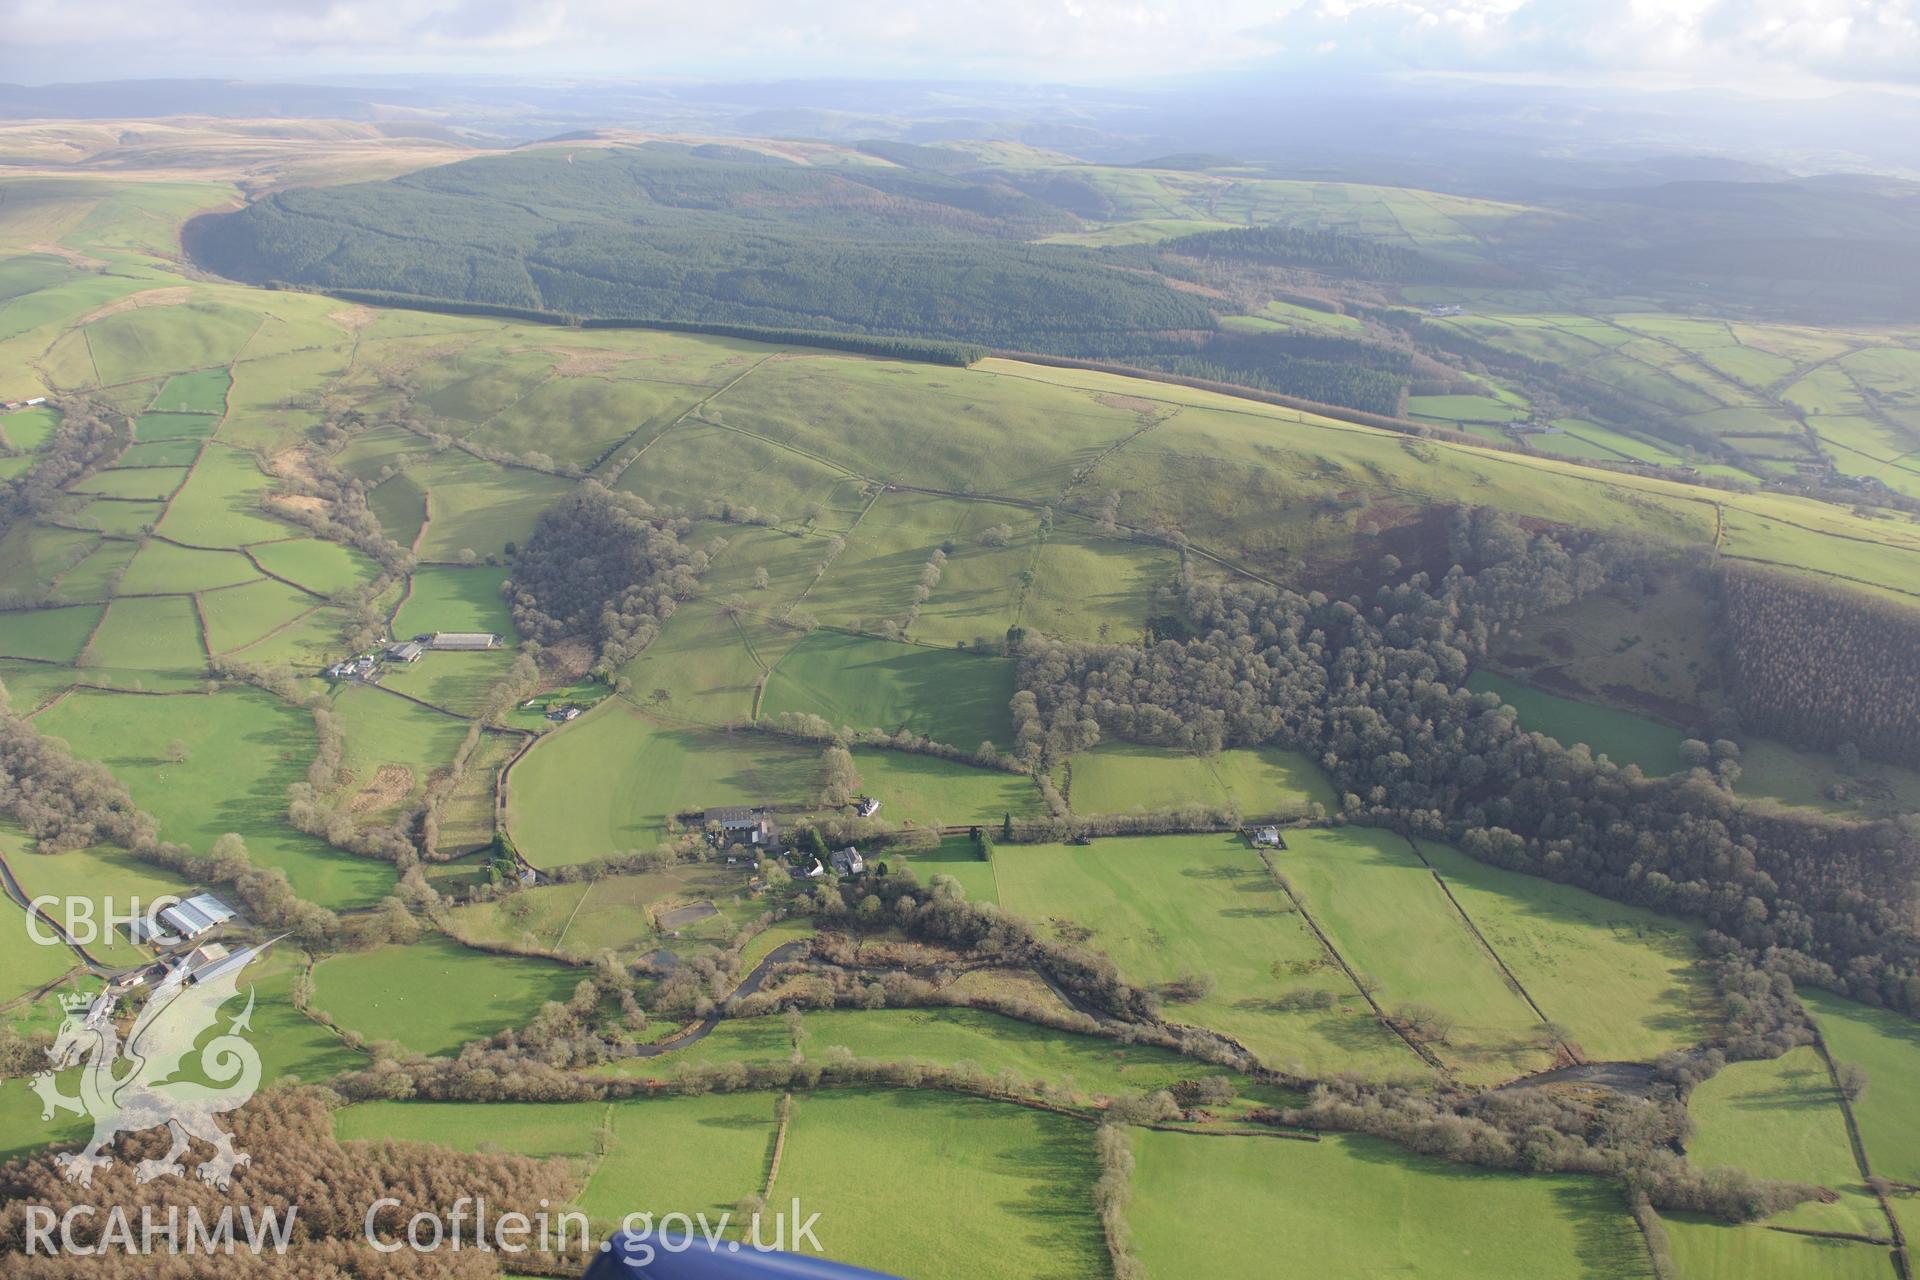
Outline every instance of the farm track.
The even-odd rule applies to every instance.
[[[627,1054],[631,1058],[653,1058],[696,1043],[712,1033],[724,1016],[724,1006],[757,992],[774,966],[797,959],[811,950],[811,940],[798,940],[777,946],[746,975],[716,1010],[690,1028],[668,1039],[654,1044],[632,1047]]]

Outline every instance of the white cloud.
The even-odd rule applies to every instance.
[[[267,75],[330,69],[434,70],[602,74],[989,75],[1108,81],[1159,75],[1259,67],[1297,57],[1379,71],[1581,72],[1759,84],[1778,79],[1920,80],[1920,0],[1058,0],[698,0],[132,0],[0,0],[0,30],[28,65],[73,79],[118,75]]]

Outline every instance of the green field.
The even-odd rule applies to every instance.
[[[1196,1259],[1205,1258],[1204,1274],[1223,1280],[1247,1280],[1289,1274],[1331,1278],[1401,1275],[1469,1280],[1528,1280],[1540,1276],[1649,1277],[1648,1256],[1619,1191],[1596,1179],[1516,1175],[1416,1157],[1371,1139],[1331,1135],[1318,1142],[1136,1131],[1133,1194],[1128,1214],[1138,1255],[1153,1275],[1188,1275]]]
[[[420,1053],[449,1055],[466,1043],[528,1022],[546,1001],[568,999],[584,973],[556,963],[495,955],[467,948],[443,937],[430,936],[415,944],[333,956],[315,967],[314,1007],[330,1014],[342,1028],[360,1032],[370,1041],[392,1040]]]
[[[223,368],[176,375],[169,377],[149,407],[156,411],[201,413],[218,415],[225,412],[227,391],[232,383],[228,371]]]
[[[622,699],[609,699],[594,711],[544,738],[509,774],[509,825],[523,853],[537,865],[550,866],[589,861],[621,851],[650,848],[664,836],[666,821],[675,813],[729,804],[763,804],[809,798],[818,788],[819,754],[763,735],[714,733],[669,727],[640,713]]]
[[[270,579],[257,579],[249,584],[202,593],[198,601],[199,613],[205,624],[207,645],[214,654],[222,654],[258,643],[316,609],[320,602],[298,589]]]
[[[312,538],[298,538],[256,544],[248,549],[251,555],[266,572],[324,596],[336,595],[372,580],[377,574],[377,566],[362,553],[338,543]]]
[[[1288,830],[1286,851],[1271,855],[1346,964],[1380,984],[1374,998],[1389,1012],[1413,1004],[1440,1010],[1455,1022],[1441,1043],[1431,1046],[1442,1062],[1464,1078],[1487,1083],[1544,1069],[1553,1063],[1543,1023],[1470,932],[1465,920],[1403,838],[1377,829]]]
[[[39,134],[109,149],[83,178],[0,177],[0,396],[103,407],[124,450],[50,496],[22,484],[0,545],[0,676],[35,727],[107,767],[168,839],[202,853],[229,830],[312,903],[353,914],[396,891],[396,868],[297,832],[286,811],[319,746],[307,699],[332,708],[344,749],[326,803],[366,827],[414,814],[521,652],[542,657],[541,685],[486,733],[438,823],[441,852],[422,872],[445,897],[418,943],[304,953],[286,939],[250,973],[265,1080],[323,1082],[371,1062],[358,1037],[440,1056],[528,1021],[604,964],[732,951],[742,972],[790,940],[860,933],[828,907],[717,861],[486,893],[497,771],[531,741],[505,781],[505,828],[533,865],[551,870],[658,847],[710,806],[768,804],[788,829],[818,814],[825,746],[769,733],[782,714],[1008,752],[1017,669],[1055,640],[1098,646],[1177,634],[1181,582],[1258,581],[1365,601],[1395,570],[1443,572],[1457,506],[1489,506],[1532,528],[1609,532],[1665,552],[1765,564],[1909,602],[1920,595],[1920,527],[1897,503],[1920,492],[1920,333],[1908,325],[1785,325],[1708,290],[1615,297],[1559,268],[1522,282],[1360,288],[1285,267],[1206,292],[1233,269],[1209,258],[1176,311],[1214,318],[1244,352],[1429,337],[1403,413],[1468,432],[1418,435],[1149,378],[986,357],[967,367],[685,333],[540,325],[250,289],[182,268],[180,223],[291,183],[310,193],[340,176],[311,154],[456,145],[296,124],[298,164],[247,160],[281,125],[195,161],[209,181],[159,182],[154,138],[30,120],[6,143],[40,168]],[[1215,1030],[1286,1076],[1481,1089],[1566,1061],[1643,1063],[1729,1034],[1696,926],[1370,827],[1317,822],[1340,802],[1311,752],[1242,747],[1207,757],[1110,740],[1053,763],[1073,821],[1205,807],[1251,819],[1311,819],[1265,858],[1237,834],[1100,837],[1085,845],[861,840],[872,860],[958,886],[1051,939],[1104,955],[1174,1029]],[[771,989],[802,1004],[800,1056],[968,1068],[1061,1106],[1059,1113],[945,1091],[799,1090],[769,1200],[819,1212],[827,1252],[915,1279],[1110,1275],[1094,1201],[1096,1118],[1112,1100],[1227,1074],[1203,1057],[970,1008],[994,998],[1067,1013],[1030,954],[951,954],[892,927],[863,939],[863,958],[900,946],[946,1004],[822,1008],[818,973]],[[1299,1105],[1307,1092],[1241,1077],[1176,1132],[1133,1128],[1132,1246],[1153,1277],[1647,1277],[1650,1261],[1614,1181],[1494,1172],[1354,1136],[1237,1136],[1250,1108]],[[861,165],[916,193],[835,216],[886,219],[1001,168],[993,210],[1020,209],[1071,188],[1082,211],[1012,238],[1083,245],[1128,288],[1154,242],[1208,228],[1287,226],[1368,238],[1474,280],[1557,212],[1409,189],[1267,178],[1261,165],[1204,157],[1118,167],[1019,143],[954,140],[899,151],[760,139],[795,168]],[[720,1212],[767,1188],[780,1093],[672,1094],[683,1072],[792,1059],[790,1021],[776,1009],[665,1050],[581,1068],[587,1082],[660,1095],[584,1103],[358,1102],[335,1113],[339,1137],[562,1158],[598,1226],[637,1210]],[[1513,706],[1521,726],[1664,775],[1728,695],[1706,573],[1659,566],[1499,627],[1471,685]],[[1690,1162],[1831,1186],[1837,1198],[1739,1227],[1669,1215],[1675,1280],[1889,1277],[1889,1248],[1802,1231],[1887,1235],[1818,1049],[1731,1065],[1690,1092]],[[502,596],[511,552],[585,473],[649,501],[710,561],[647,649],[602,680],[585,673],[582,645],[525,643]],[[1825,1050],[1869,1080],[1850,1113],[1909,1233],[1920,1233],[1920,1038],[1911,1019],[1807,989]],[[1034,778],[867,745],[852,753],[880,827],[998,826],[1047,814]],[[1874,819],[1920,810],[1920,774],[1743,737],[1739,798]],[[0,847],[22,890],[102,906],[197,888],[115,846],[44,855],[9,818]],[[0,1025],[56,1026],[58,1002],[23,998],[78,967],[66,948],[33,946],[12,902],[0,905]],[[388,573],[371,555],[310,533],[304,465],[363,485],[373,519],[419,559]],[[506,646],[384,669],[377,689],[316,674],[375,629],[498,632]],[[12,1079],[0,1080],[0,1158],[73,1136]],[[0,481],[27,478],[59,426],[51,408],[0,417]],[[122,935],[90,947],[105,968],[151,959]],[[221,125],[155,126],[180,156]],[[947,205],[939,235],[1001,214]],[[295,981],[313,963],[313,1018],[293,1007]],[[629,1039],[656,1042],[682,1026],[660,1013]],[[1505,426],[1539,413],[1557,430],[1515,437]],[[541,712],[564,701],[593,706],[563,725]],[[573,964],[486,950],[549,949]]]
[[[1107,1263],[1098,1223],[1088,1208],[1096,1172],[1090,1128],[1080,1122],[1007,1104],[933,1093],[845,1091],[796,1097],[785,1150],[770,1202],[799,1198],[808,1211],[821,1213],[819,1240],[828,1256],[920,1280],[968,1277],[979,1274],[979,1256],[952,1245],[957,1240],[988,1241],[995,1273],[1062,1280],[1100,1273]]]
[[[282,943],[248,968],[245,981],[251,986],[254,1007],[252,1016],[253,1042],[261,1052],[264,1079],[274,1083],[295,1080],[306,1083],[318,1083],[365,1066],[365,1056],[348,1048],[336,1033],[307,1017],[293,1005],[292,986],[297,974],[306,968],[308,957]]]
[[[596,1139],[610,1112],[607,1103],[476,1103],[376,1100],[345,1107],[334,1113],[334,1133],[342,1141],[427,1143],[467,1152],[497,1151],[539,1158],[559,1156],[584,1160],[595,1152]]]
[[[1341,1070],[1414,1075],[1424,1070],[1419,1060],[1373,1018],[1359,994],[1327,956],[1252,849],[1239,836],[1156,836],[1098,840],[1089,846],[1000,845],[992,866],[1002,907],[1017,915],[1075,936],[1088,929],[1085,944],[1112,957],[1127,980],[1154,988],[1190,975],[1211,974],[1215,989],[1202,1000],[1168,1005],[1168,1019],[1210,1027],[1238,1038],[1269,1064],[1303,1074]],[[1290,1008],[1284,996],[1328,992],[1335,1001],[1328,1009]]]
[[[9,657],[29,658],[57,662],[70,662],[77,657],[104,611],[98,606],[78,606],[64,609],[48,609],[0,613],[0,652]]]
[[[369,687],[343,684],[334,691],[333,705],[344,732],[343,768],[345,777],[339,792],[357,815],[369,820],[392,817],[406,803],[419,800],[433,772],[449,767],[468,729],[465,722]]]
[[[461,907],[452,916],[459,935],[481,943],[538,946],[589,961],[608,948],[629,957],[673,942],[659,918],[681,907],[711,903],[719,913],[697,924],[670,930],[691,943],[711,941],[723,945],[737,925],[759,914],[762,907],[745,895],[746,872],[707,863],[678,865],[642,874],[604,877],[595,881],[537,886],[494,902]]]
[[[1663,1217],[1677,1280],[1796,1280],[1817,1275],[1822,1280],[1885,1280],[1893,1271],[1889,1249],[1862,1242],[1779,1232],[1755,1225],[1735,1226],[1711,1219],[1675,1214]]]
[[[669,1098],[616,1104],[609,1113],[613,1141],[579,1195],[579,1205],[597,1222],[614,1224],[635,1213],[705,1212],[716,1218],[763,1187],[776,1128],[774,1097],[752,1093]]]
[[[1868,1089],[1851,1104],[1872,1171],[1897,1182],[1920,1186],[1920,1058],[1920,1023],[1896,1013],[1873,1009],[1818,990],[1804,989],[1800,995],[1816,1022],[1834,1061],[1855,1063],[1867,1073]]]
[[[1548,1017],[1566,1028],[1572,1045],[1589,1061],[1643,1061],[1709,1039],[1718,1029],[1716,1001],[1705,974],[1698,967],[1694,931],[1682,923],[1567,886],[1481,864],[1448,846],[1421,841],[1420,851],[1439,873],[1467,916]]]
[[[120,580],[118,591],[126,595],[182,594],[212,590],[256,580],[260,575],[245,556],[233,551],[192,549],[149,538],[134,557]]]
[[[492,632],[509,642],[517,635],[499,589],[507,573],[498,568],[470,568],[422,567],[411,574],[408,592],[394,619],[393,633],[397,638],[442,631]]]
[[[1784,1226],[1886,1236],[1887,1221],[1867,1188],[1852,1151],[1838,1093],[1817,1050],[1804,1045],[1775,1060],[1737,1062],[1695,1088],[1688,1103],[1696,1130],[1688,1145],[1688,1160],[1698,1167],[1736,1166],[1760,1176],[1810,1183],[1840,1193],[1837,1203],[1807,1202],[1770,1220]]]
[[[1496,694],[1518,713],[1521,728],[1556,738],[1566,745],[1586,743],[1596,755],[1605,754],[1618,765],[1637,765],[1650,775],[1665,775],[1683,768],[1679,747],[1687,734],[1628,712],[1561,697],[1482,670],[1471,675],[1466,686],[1476,692]]]
[[[1110,742],[1074,755],[1067,764],[1072,778],[1068,798],[1075,812],[1089,814],[1168,812],[1193,804],[1238,811],[1249,818],[1304,814],[1312,803],[1331,807],[1337,800],[1317,768],[1300,753],[1269,747],[1234,749],[1209,757],[1136,744]]]
[[[944,836],[939,845],[925,852],[906,854],[888,853],[888,860],[897,868],[909,868],[924,883],[930,883],[933,876],[942,875],[952,878],[961,885],[967,899],[976,902],[998,902],[998,893],[991,862],[982,859],[972,839],[966,835]],[[993,827],[990,822],[983,825],[991,832]]]
[[[1123,1046],[1107,1040],[1042,1028],[978,1009],[933,1008],[867,1011],[825,1010],[805,1014],[803,1052],[816,1061],[841,1046],[860,1060],[925,1062],[950,1067],[970,1063],[991,1076],[1010,1071],[1027,1088],[1041,1083],[1068,1089],[1085,1101],[1149,1092],[1198,1075],[1215,1074],[1172,1052],[1148,1046]],[[788,1059],[792,1046],[784,1020],[776,1017],[724,1020],[712,1035],[682,1050],[614,1069],[619,1074],[650,1074],[727,1062],[780,1062]]]
[[[904,730],[969,751],[989,740],[1004,750],[1012,746],[1012,728],[1007,705],[1014,692],[1014,669],[1009,661],[817,630],[786,653],[767,682],[760,714],[772,718],[788,712],[818,715],[836,726],[897,732]]]
[[[1036,785],[1027,776],[961,764],[930,756],[876,748],[856,748],[852,754],[862,782],[860,791],[883,802],[880,816],[891,823],[927,826],[988,824],[1010,812],[1017,818],[1039,815],[1043,808]]]
[[[185,886],[176,875],[139,861],[124,851],[111,848],[85,849],[53,854],[37,852],[23,831],[9,824],[0,827],[0,849],[29,900],[44,897],[59,898],[63,904],[50,913],[63,924],[70,910],[78,928],[89,913],[97,923],[95,941],[87,945],[87,951],[104,964],[119,967],[142,963],[150,952],[133,944],[123,930],[104,925],[109,913],[145,912],[153,902],[168,896],[184,896]],[[24,931],[24,917],[13,921]],[[40,964],[51,962],[42,954]]]
[[[332,908],[376,902],[394,883],[392,866],[343,853],[295,830],[285,822],[286,786],[303,779],[315,746],[309,716],[254,689],[240,687],[209,696],[152,696],[79,690],[36,718],[43,732],[68,739],[77,755],[103,762],[130,789],[136,803],[159,818],[162,837],[204,852],[225,832],[241,832],[254,865],[283,869],[301,895]],[[177,741],[186,751],[184,760],[169,759],[169,748]]]
[[[192,601],[181,597],[119,598],[112,603],[79,660],[81,666],[155,671],[202,672],[206,669],[206,655]]]
[[[26,912],[9,899],[0,899],[0,1004],[7,1004],[58,979],[81,966],[80,957],[58,940],[44,942],[32,937]],[[42,923],[37,926],[45,936],[52,937],[52,931]],[[55,920],[61,920],[63,913],[55,910]]]

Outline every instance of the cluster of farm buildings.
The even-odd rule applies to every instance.
[[[329,678],[369,680],[376,674],[382,663],[409,664],[416,662],[428,651],[483,651],[500,647],[500,637],[494,633],[436,632],[419,634],[407,641],[389,641],[379,648],[346,658],[327,667],[323,674]]]
[[[706,810],[702,816],[702,825],[711,832],[716,842],[725,845],[740,844],[768,854],[782,853],[777,824],[765,811],[746,806],[724,806]],[[866,871],[866,860],[856,846],[829,851],[825,860],[815,855],[800,872],[808,878],[821,878],[830,872],[843,877],[861,876]],[[862,817],[871,816],[880,809],[880,801],[862,796],[855,807]]]

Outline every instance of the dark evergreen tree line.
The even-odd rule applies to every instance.
[[[1730,564],[1720,573],[1723,657],[1736,707],[1747,727],[1799,744],[1832,750],[1849,743],[1865,754],[1909,764],[1920,764],[1920,611],[1779,573]]]

